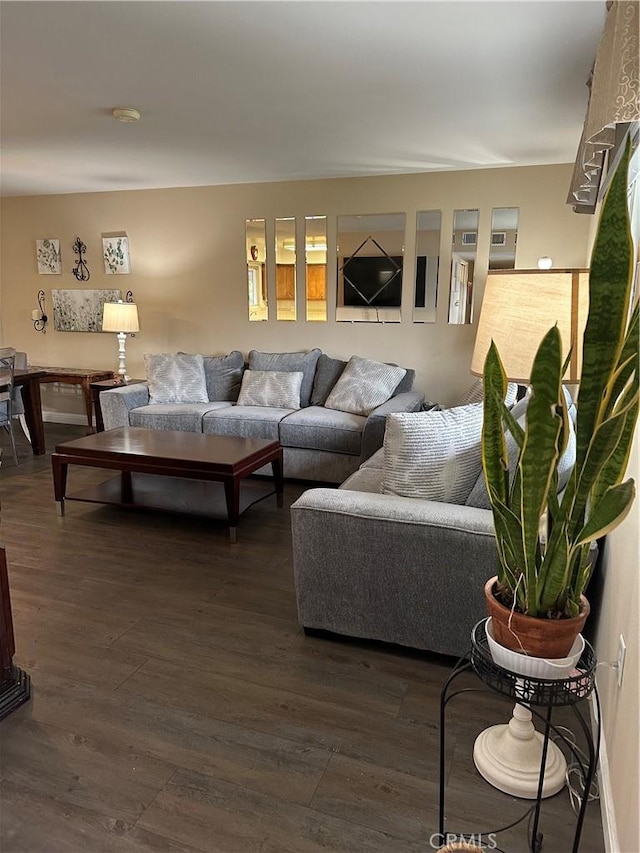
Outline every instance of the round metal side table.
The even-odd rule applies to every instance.
[[[579,767],[584,783],[584,789],[573,840],[572,853],[578,853],[589,793],[596,771],[600,741],[600,712],[599,699],[595,683],[596,656],[590,644],[586,642],[583,653],[576,666],[575,674],[565,679],[551,681],[519,675],[495,664],[490,652],[486,632],[486,618],[477,623],[472,632],[472,643],[468,659],[462,658],[456,665],[442,688],[440,703],[439,827],[439,838],[445,840],[445,765],[446,711],[448,704],[456,695],[479,692],[488,689],[505,697],[526,708],[545,725],[537,795],[533,812],[533,820],[528,841],[530,852],[537,853],[541,850],[543,835],[538,830],[548,746],[552,734],[569,749]],[[552,722],[552,708],[561,706],[570,707],[584,735],[588,759],[586,763],[576,748]],[[456,679],[465,672],[473,672],[484,685],[478,688],[455,689]],[[595,736],[592,732],[588,716],[582,709],[585,701],[593,692],[595,700],[598,720]]]

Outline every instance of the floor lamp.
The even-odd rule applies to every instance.
[[[482,375],[486,354],[492,340],[496,342],[508,380],[528,386],[533,359],[543,337],[554,324],[558,324],[563,344],[563,357],[572,352],[564,383],[577,384],[580,374],[581,342],[588,311],[588,269],[536,269],[531,270],[493,270],[488,273],[479,321],[471,368],[473,374]],[[493,786],[511,795],[536,800],[542,758],[543,738],[533,725],[531,710],[524,704],[515,704],[510,723],[490,727],[480,734],[474,744],[474,763],[481,775]],[[566,762],[561,751],[552,741],[548,743],[542,797],[549,797],[561,790],[565,783]]]
[[[102,332],[116,332],[119,346],[119,364],[118,373],[122,383],[126,383],[131,378],[126,374],[125,353],[126,334],[139,332],[139,322],[136,304],[120,300],[114,303],[105,303],[103,307]]]

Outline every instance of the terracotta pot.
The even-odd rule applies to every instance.
[[[579,615],[573,618],[549,619],[528,616],[514,611],[499,602],[494,593],[497,583],[497,576],[486,582],[484,589],[488,613],[492,618],[491,626],[493,636],[497,643],[511,650],[536,657],[551,659],[563,658],[568,655],[576,638],[583,628],[591,607],[586,597],[581,596],[581,609]]]

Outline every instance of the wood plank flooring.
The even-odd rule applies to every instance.
[[[36,458],[18,435],[20,466],[13,466],[3,431],[0,476],[0,541],[6,548],[16,636],[16,662],[32,676],[32,699],[0,723],[0,849],[5,853],[420,853],[437,848],[439,695],[454,660],[367,643],[305,636],[298,625],[292,576],[289,506],[308,486],[287,482],[283,510],[269,499],[252,508],[240,522],[238,545],[230,545],[225,525],[194,518],[69,502],[65,519],[56,516],[49,456]],[[447,831],[476,836],[517,821],[531,804],[496,791],[477,774],[471,758],[474,739],[487,725],[507,722],[512,708],[506,700],[485,692],[455,699],[450,706],[447,734]],[[543,803],[543,853],[570,851],[575,819],[566,790]],[[483,844],[514,853],[528,851],[526,820]],[[581,851],[600,853],[604,850],[598,802],[589,807]],[[70,489],[94,485],[106,478],[103,470],[69,468]],[[83,434],[83,428],[46,424],[47,447]]]

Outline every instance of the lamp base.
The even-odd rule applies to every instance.
[[[527,799],[537,799],[544,737],[533,727],[531,710],[516,703],[510,723],[490,727],[482,732],[475,741],[473,755],[475,766],[486,781],[498,789],[510,795]],[[548,741],[542,792],[543,799],[552,796],[560,791],[565,784],[566,762],[562,752],[553,742]]]

